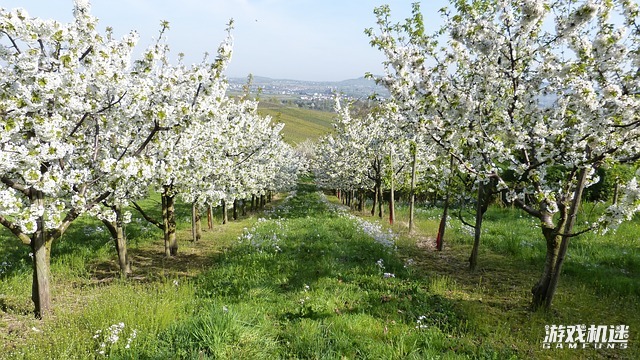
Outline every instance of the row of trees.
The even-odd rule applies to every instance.
[[[162,194],[163,221],[151,220],[164,230],[166,256],[176,255],[174,202],[178,194],[193,205],[195,220],[199,209],[293,187],[299,170],[304,167],[279,135],[282,126],[273,126],[270,119],[256,115],[257,104],[244,98],[228,98],[223,73],[231,57],[232,41],[229,24],[228,35],[218,48],[214,59],[206,55],[200,64],[189,66],[183,64],[180,55],[176,66],[168,62],[169,48],[165,40],[168,23],[162,23],[159,38],[134,61],[131,56],[139,36],[134,32],[116,40],[110,28],[101,32],[86,0],[75,0],[74,21],[66,23],[29,17],[24,9],[0,10],[0,222],[32,250],[34,267],[32,295],[36,316],[44,318],[51,310],[49,263],[50,247],[81,214],[92,214],[105,222],[116,239],[121,269],[128,272],[123,225],[129,216],[122,209],[129,204],[141,210],[134,201],[146,197],[150,188]]]
[[[385,53],[385,75],[375,79],[390,91],[391,97],[383,116],[354,122],[341,115],[344,126],[359,126],[361,130],[338,130],[336,137],[326,138],[325,143],[340,143],[323,147],[317,168],[328,169],[323,184],[342,189],[377,187],[376,176],[368,176],[374,184],[356,180],[362,170],[376,173],[376,166],[385,160],[371,160],[367,165],[356,161],[348,155],[364,146],[376,145],[365,151],[368,157],[386,156],[388,171],[395,172],[403,156],[390,152],[389,147],[405,150],[404,164],[420,173],[420,163],[437,165],[428,171],[433,188],[448,189],[453,182],[468,184],[468,191],[475,194],[477,209],[474,223],[477,249],[483,214],[492,195],[499,193],[503,198],[539,220],[547,250],[543,273],[532,289],[534,307],[551,307],[570,239],[587,231],[606,229],[632,217],[640,208],[640,192],[635,178],[618,188],[618,199],[596,223],[578,226],[576,220],[585,189],[599,181],[597,170],[622,168],[640,158],[640,71],[640,33],[638,5],[630,0],[603,1],[545,0],[456,0],[440,11],[445,23],[435,34],[427,34],[419,4],[414,4],[412,16],[401,23],[393,23],[388,5],[375,9],[379,29],[367,29],[372,45]],[[327,147],[345,149],[333,154],[327,153]],[[445,218],[451,190],[445,195]],[[370,136],[379,136],[373,143]],[[410,158],[417,153],[417,161]]]

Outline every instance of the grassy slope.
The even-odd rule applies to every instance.
[[[439,209],[429,209],[418,212],[418,232],[409,238],[406,233],[406,209],[400,208],[394,230],[401,235],[396,253],[389,252],[368,238],[352,222],[326,209],[307,185],[289,203],[265,214],[275,219],[261,222],[256,214],[206,232],[201,243],[188,243],[187,207],[180,208],[180,256],[165,260],[159,231],[134,222],[128,226],[134,274],[128,281],[117,279],[114,247],[95,221],[83,219],[54,247],[53,264],[55,317],[45,323],[30,319],[28,248],[15,246],[18,242],[5,232],[0,233],[0,262],[11,262],[0,276],[0,358],[93,358],[102,348],[114,358],[245,358],[249,359],[306,358],[446,358],[527,359],[620,358],[633,359],[640,351],[637,339],[640,290],[640,255],[637,251],[638,224],[628,224],[612,236],[574,239],[552,313],[529,311],[530,289],[540,273],[542,259],[539,235],[530,219],[508,209],[491,209],[487,216],[478,272],[470,274],[466,269],[470,237],[455,220],[449,229],[444,253],[433,252],[432,245]],[[545,324],[581,324],[630,325],[629,350],[541,350]],[[125,323],[115,345],[106,340],[110,325]],[[395,273],[395,278],[384,278],[383,272]],[[157,206],[153,200],[146,201],[145,207]],[[409,257],[415,264],[403,267]],[[375,263],[383,258],[384,270]],[[236,240],[243,233],[242,243]]]
[[[284,123],[283,135],[285,140],[291,144],[296,144],[308,139],[314,140],[332,131],[332,125],[335,114],[331,112],[320,111],[293,107],[289,107],[271,102],[260,102],[259,113],[264,116],[268,115],[272,117],[274,122]]]
[[[29,313],[29,273],[27,269],[13,269],[0,280],[3,308],[1,326],[7,329],[0,337],[4,358],[44,359],[49,358],[91,358],[103,351],[112,358],[227,358],[231,359],[324,358],[408,357],[419,359],[447,352],[451,342],[440,328],[455,331],[457,322],[448,304],[411,280],[397,257],[358,230],[351,221],[328,210],[309,185],[299,196],[268,214],[275,220],[259,220],[253,216],[207,232],[199,244],[186,242],[189,232],[183,221],[179,235],[182,249],[176,258],[164,259],[162,251],[160,236],[154,229],[140,229],[136,222],[129,226],[132,236],[133,275],[128,281],[117,279],[113,250],[108,239],[89,219],[78,224],[56,247],[53,268],[55,317],[45,322],[31,320]],[[385,271],[395,272],[399,278],[385,279],[376,261],[384,260]],[[416,320],[421,314],[429,316],[423,322],[431,328],[416,330]],[[78,249],[67,256],[59,252],[65,247]],[[2,234],[2,245],[15,240]],[[108,340],[115,328],[118,341]],[[476,349],[469,345],[464,350],[472,354]],[[234,241],[240,234],[244,234],[242,243]],[[121,330],[116,329],[119,323],[125,324]]]
[[[531,289],[541,274],[544,262],[545,245],[537,223],[521,211],[505,208],[491,207],[485,216],[479,262],[479,270],[473,273],[468,271],[468,260],[473,240],[473,234],[454,218],[449,223],[443,252],[435,252],[435,241],[441,209],[419,209],[416,215],[417,231],[409,236],[407,229],[408,210],[402,206],[397,211],[397,221],[391,228],[401,235],[404,242],[400,253],[416,260],[418,271],[440,285],[431,288],[455,304],[456,313],[463,318],[471,334],[489,347],[497,349],[514,348],[519,358],[562,359],[598,359],[603,358],[636,359],[640,353],[638,337],[640,324],[640,280],[639,223],[638,219],[620,226],[617,232],[604,235],[589,233],[572,240],[551,312],[530,311]],[[629,349],[573,350],[542,350],[542,343],[545,333],[544,326],[551,325],[628,325],[630,330]],[[386,219],[377,221],[388,227]]]

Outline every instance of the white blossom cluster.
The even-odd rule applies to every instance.
[[[423,134],[424,141],[437,146],[461,173],[470,175],[485,183],[492,177],[507,198],[541,221],[544,227],[557,227],[554,218],[568,219],[569,209],[579,187],[592,185],[599,180],[595,170],[601,166],[634,161],[640,154],[640,99],[637,95],[640,91],[640,35],[638,3],[630,0],[611,1],[593,0],[554,3],[544,0],[500,0],[488,3],[460,1],[441,11],[446,24],[434,34],[426,33],[419,4],[414,5],[413,15],[400,25],[391,23],[390,9],[387,5],[376,9],[378,30],[367,30],[373,45],[385,54],[385,74],[375,80],[388,88],[404,119],[411,119],[421,127],[403,127]],[[640,209],[635,182],[622,188],[627,194],[617,207],[611,207],[600,223],[606,226],[627,219]]]
[[[283,141],[280,133],[283,126],[257,114],[257,103],[245,97],[231,98],[226,95],[227,85],[224,73],[232,54],[231,22],[226,36],[211,59],[207,54],[199,64],[185,65],[180,54],[177,63],[169,59],[170,50],[167,41],[168,23],[163,22],[157,40],[139,55],[133,53],[139,36],[134,31],[118,39],[111,28],[101,31],[97,19],[92,16],[89,1],[75,0],[72,21],[67,23],[31,17],[24,9],[7,10],[0,7],[0,223],[33,249],[33,260],[43,274],[35,276],[34,291],[48,291],[47,285],[50,243],[60,238],[73,221],[84,213],[121,228],[130,218],[130,214],[122,213],[122,207],[147,196],[149,189],[160,191],[164,199],[182,195],[186,201],[214,206],[223,200],[229,201],[264,194],[268,191],[288,190],[296,184],[298,173],[306,168],[305,160],[295,156],[295,151]],[[47,313],[50,308],[49,296],[40,296],[35,311]],[[174,218],[167,217],[166,233],[175,228]]]
[[[230,33],[218,48],[215,59],[188,66],[179,59],[177,66],[171,64],[166,39],[167,23],[163,23],[158,40],[135,60],[132,53],[139,37],[134,31],[117,40],[111,30],[101,33],[87,1],[75,1],[74,20],[69,23],[30,17],[25,9],[0,10],[0,221],[27,243],[30,235],[43,228],[61,234],[76,217],[85,212],[109,221],[116,220],[112,209],[100,207],[102,203],[125,205],[129,201],[144,197],[149,187],[181,194],[189,201],[196,200],[213,204],[271,190],[291,189],[305,164],[281,138],[282,125],[271,125],[271,119],[257,115],[257,103],[243,98],[233,99],[226,96],[227,84],[223,74],[231,58],[232,40]]]

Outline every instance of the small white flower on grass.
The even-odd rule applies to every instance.
[[[380,260],[376,261],[376,264],[380,269],[384,270],[385,268],[384,264],[384,260],[382,259],[378,259]]]
[[[179,283],[178,280],[174,280],[173,283],[173,285],[177,287],[178,285],[179,287]]]
[[[125,346],[126,349],[129,349],[132,341],[137,337],[137,331],[135,328],[132,333],[128,339],[127,338],[127,342]]]
[[[411,258],[407,259],[406,259],[404,263],[404,268],[408,268],[414,265],[415,265],[415,260]]]
[[[35,332],[41,332],[43,331],[35,327],[31,327],[33,328],[31,330]]]
[[[395,274],[391,273],[389,273],[385,272],[383,275],[384,278],[395,278]]]
[[[225,304],[222,309],[224,313],[227,313],[229,310],[227,306]]]
[[[428,318],[426,316],[422,315],[420,316],[419,316],[416,322],[417,323],[416,328],[417,329],[423,329],[428,327],[428,325],[423,322]]]

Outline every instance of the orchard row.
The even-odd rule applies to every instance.
[[[232,98],[226,95],[227,84],[223,74],[232,54],[231,23],[228,35],[211,59],[207,55],[201,63],[188,67],[180,61],[174,66],[169,60],[169,48],[165,36],[169,24],[163,22],[157,41],[136,59],[132,54],[138,38],[135,32],[115,40],[111,29],[99,32],[97,19],[91,15],[88,1],[76,0],[74,7],[74,20],[68,23],[32,18],[22,9],[0,12],[0,82],[0,223],[31,248],[34,260],[33,299],[37,316],[45,316],[51,309],[49,263],[51,243],[59,239],[72,222],[83,214],[91,214],[106,223],[116,239],[122,270],[127,272],[126,247],[122,225],[131,217],[121,209],[129,205],[139,209],[135,201],[147,197],[150,190],[160,192],[164,219],[153,222],[164,230],[166,255],[173,256],[177,251],[174,203],[177,196],[193,204],[194,210],[264,195],[268,192],[287,190],[294,186],[298,174],[305,166],[281,138],[282,125],[272,125],[271,119],[257,115],[257,103],[246,98]]]
[[[640,155],[640,30],[638,3],[630,0],[547,1],[543,0],[455,0],[440,12],[444,25],[432,34],[427,33],[419,4],[414,4],[412,16],[401,23],[393,23],[388,5],[375,9],[378,28],[366,30],[372,45],[385,54],[385,74],[374,79],[390,91],[392,97],[375,111],[359,117],[352,115],[348,107],[337,106],[339,117],[336,132],[321,141],[314,169],[318,181],[327,188],[338,189],[362,206],[362,192],[374,192],[374,206],[382,217],[383,191],[390,190],[390,219],[393,220],[394,189],[400,185],[410,194],[412,206],[417,189],[440,194],[444,209],[436,244],[440,250],[450,203],[466,203],[476,215],[468,221],[475,233],[474,249],[470,259],[471,268],[476,268],[483,214],[498,195],[504,204],[512,204],[538,220],[547,250],[543,274],[531,291],[533,307],[551,307],[570,239],[588,231],[605,231],[632,217],[640,208],[640,189],[634,176],[620,176],[633,172]],[[613,202],[596,222],[577,222],[585,189],[599,182],[603,170],[613,176],[616,190]]]

